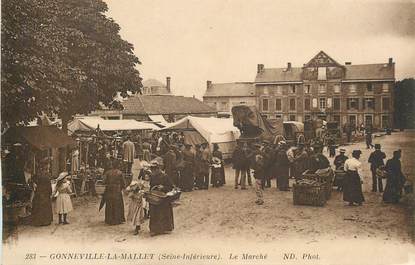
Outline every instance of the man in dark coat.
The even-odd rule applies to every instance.
[[[314,149],[315,154],[310,158],[310,169],[314,172],[319,169],[325,169],[329,167],[330,167],[330,163],[328,159],[322,154],[322,147],[318,146],[315,146]]]
[[[383,192],[383,186],[382,179],[377,177],[376,171],[379,167],[384,165],[384,160],[386,157],[385,153],[381,151],[381,145],[376,143],[375,147],[375,151],[370,154],[368,161],[369,162],[371,166],[370,167],[372,175],[372,192],[377,192],[377,188],[379,188],[379,192]]]
[[[202,183],[202,187],[199,187],[203,189],[208,189],[209,185],[209,173],[211,158],[211,154],[208,147],[207,143],[203,143],[202,146],[201,168],[200,175]]]
[[[241,189],[246,189],[246,183],[245,185],[246,178],[246,174],[247,170],[249,167],[249,161],[245,154],[244,150],[243,149],[243,143],[244,142],[238,141],[237,145],[234,151],[233,150],[232,158],[233,168],[235,171],[235,184],[234,188],[238,190],[239,176],[241,176]]]
[[[176,185],[178,185],[178,182],[176,168],[176,154],[174,150],[175,147],[174,146],[170,146],[169,150],[165,155],[164,153],[163,159],[165,170],[166,173],[168,178]]]
[[[346,150],[343,148],[340,149],[340,154],[336,156],[333,163],[334,163],[336,170],[338,170],[343,167],[345,162],[348,158],[345,154]]]
[[[290,162],[288,158],[287,151],[287,146],[285,142],[281,140],[278,144],[278,148],[276,152],[275,163],[275,172],[277,183],[277,188],[281,191],[288,191],[289,189],[289,172]]]
[[[263,165],[264,169],[262,174],[264,175],[263,182],[263,187],[271,188],[271,180],[273,173],[273,162],[274,158],[273,154],[273,150],[270,146],[269,143],[265,142],[264,144],[263,151]]]
[[[384,194],[383,195],[383,201],[387,203],[398,203],[401,197],[402,189],[406,180],[401,170],[401,160],[400,162],[401,155],[401,151],[399,150],[393,152],[393,158],[388,160],[386,163],[387,177],[387,181]]]

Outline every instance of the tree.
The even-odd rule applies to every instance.
[[[4,0],[2,4],[2,108],[2,123],[6,123],[11,126],[21,123],[26,123],[32,120],[42,113],[57,114],[63,121],[64,126],[73,114],[86,114],[100,107],[100,103],[107,105],[112,102],[113,97],[118,90],[124,97],[128,91],[140,92],[142,85],[138,70],[135,68],[140,62],[133,52],[133,46],[119,36],[120,27],[111,19],[106,16],[107,6],[102,0]]]
[[[415,79],[410,78],[408,79],[404,79],[396,83],[394,89],[394,103],[395,109],[394,115],[395,127],[402,128],[415,128]]]

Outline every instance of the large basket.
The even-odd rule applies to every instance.
[[[319,174],[310,170],[305,171],[302,175],[304,179],[313,180],[317,182],[322,184],[324,189],[325,195],[327,200],[330,199],[333,185],[333,176],[334,176],[333,172],[330,168],[327,172],[328,173],[320,174]]]
[[[165,193],[161,191],[151,190],[146,192],[145,192],[144,196],[149,203],[155,205],[159,205],[163,203],[168,197]]]
[[[294,205],[298,205],[319,206],[324,206],[327,200],[326,193],[326,188],[324,184],[323,183],[319,183],[315,183],[310,185],[311,184],[299,184],[295,183],[293,186],[293,201]]]

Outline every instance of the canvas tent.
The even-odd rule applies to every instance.
[[[187,116],[176,122],[170,124],[159,131],[180,131],[184,133],[185,139],[185,143],[194,145],[204,143],[209,143],[209,145],[216,143],[218,144],[221,151],[225,157],[229,157],[236,145],[236,140],[239,136],[239,130],[233,126],[233,119],[229,118],[199,117]]]
[[[139,122],[135,120],[105,120],[101,118],[97,117],[85,117],[81,118],[76,118],[68,124],[68,129],[70,133],[77,131],[82,131],[84,132],[97,130],[98,126],[101,131],[123,131],[146,130],[156,130],[159,128],[155,125],[150,123]]]

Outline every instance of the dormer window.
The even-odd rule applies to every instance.
[[[326,67],[318,67],[318,80],[327,80],[327,75],[326,77],[327,69]]]

